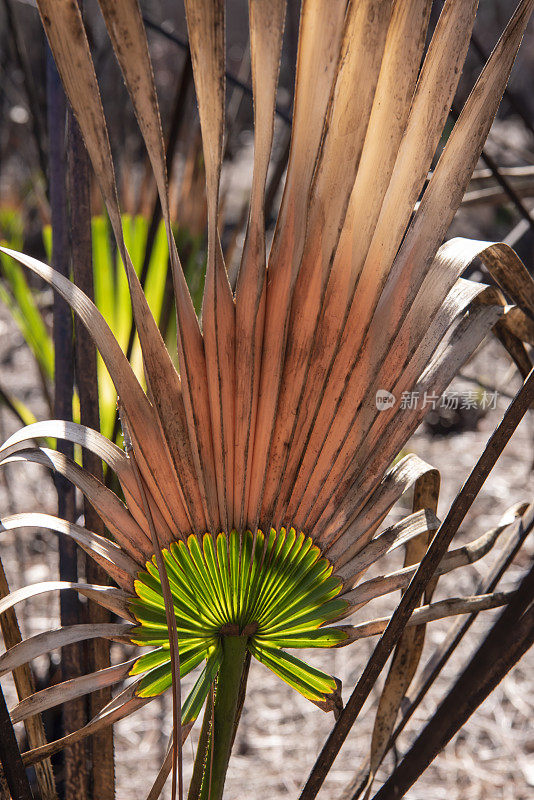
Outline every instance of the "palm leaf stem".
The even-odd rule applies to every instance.
[[[245,658],[239,693],[236,713],[234,722],[231,746],[233,748],[234,743],[242,713],[245,700],[246,693],[251,660],[251,654],[249,649],[245,654]]]
[[[195,800],[199,797],[202,786],[207,755],[210,739],[210,732],[212,727],[213,705],[213,691],[209,691],[204,713],[203,720],[198,742],[192,776],[189,788],[187,800]]]
[[[241,681],[244,667],[248,636],[224,636],[221,640],[223,655],[218,675],[213,716],[208,749],[206,755],[203,779],[198,800],[221,800],[234,736],[234,723],[238,709]],[[190,796],[189,800],[197,800]]]

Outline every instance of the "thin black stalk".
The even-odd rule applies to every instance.
[[[463,726],[476,709],[534,643],[534,609],[532,602],[534,595],[534,565],[523,579],[513,599],[499,617],[493,627],[401,762],[375,796],[373,800],[393,800],[403,796],[451,739]]]
[[[430,659],[417,682],[412,688],[410,694],[414,698],[404,713],[391,737],[391,743],[395,742],[418,706],[460,642],[470,628],[477,617],[477,612],[455,622],[443,643]],[[481,595],[492,593],[502,577],[515,558],[525,541],[534,528],[534,506],[531,506],[526,515],[517,522],[511,537],[503,552],[485,580],[480,581],[475,594]]]
[[[49,139],[49,177],[53,251],[52,260],[55,268],[62,274],[68,277],[70,273],[68,223],[66,189],[66,100],[51,53],[47,49],[47,104]],[[74,381],[74,357],[72,312],[64,300],[55,293],[53,313],[53,334],[55,361],[54,390],[54,411],[56,419],[72,420],[72,404]],[[65,800],[86,800],[87,793],[86,743],[78,743],[64,753],[65,775]],[[77,548],[76,543],[61,537],[59,544],[59,572],[61,580],[76,582],[78,577]],[[56,486],[58,497],[58,516],[73,522],[76,518],[75,491],[73,485],[61,476],[56,476]],[[78,644],[63,648],[61,665],[63,681],[82,674],[83,647]],[[62,592],[60,598],[60,617],[62,626],[76,624],[81,618],[82,608],[76,593]],[[63,712],[63,725],[65,734],[78,729],[87,722],[84,701],[68,703]],[[57,449],[68,457],[73,458],[73,445],[59,440]]]
[[[147,28],[152,30],[173,43],[182,49],[188,49],[189,45],[187,40],[171,32],[164,29],[145,14],[143,18],[144,23]],[[230,72],[226,71],[225,76],[228,84],[243,91],[243,93],[252,99],[253,95],[252,87],[240,80]],[[276,115],[280,117],[289,127],[292,123],[291,113],[285,109],[277,105],[275,111]]]
[[[311,800],[316,797],[332,765],[394,647],[397,643],[422,593],[435,573],[436,569],[488,476],[512,435],[529,408],[534,398],[534,368],[507,410],[503,418],[491,436],[480,458],[453,502],[444,521],[436,533],[432,542],[372,654],[354,690],[321,751],[300,796],[300,800]]]
[[[495,160],[488,153],[484,148],[481,152],[480,158],[491,171],[494,178],[501,187],[522,217],[529,223],[530,227],[534,230],[534,217],[526,206],[521,198],[512,185],[502,174]],[[450,113],[455,122],[459,119],[460,112],[454,102],[451,107]]]
[[[291,138],[290,132],[286,132],[284,144],[274,165],[271,176],[268,181],[265,196],[265,218],[268,226],[270,224],[273,216],[273,212],[274,202],[287,166],[290,152]]]
[[[502,174],[498,166],[493,157],[488,154],[484,149],[481,154],[481,158],[485,164],[491,171],[496,181],[506,193],[520,214],[529,224],[532,230],[534,230],[534,217],[521,198],[513,186],[511,182],[506,179]]]
[[[14,731],[1,687],[0,688],[0,759],[3,769],[3,774],[13,800],[33,800],[33,795],[25,771]]]
[[[166,163],[167,175],[171,174],[177,147],[179,133],[185,116],[187,95],[192,82],[192,65],[190,52],[188,48],[180,82],[174,100],[171,122],[166,149]],[[156,194],[150,222],[140,275],[141,286],[145,284],[156,235],[162,216],[159,195]],[[135,336],[135,327],[132,323],[126,352],[127,358],[131,358]]]
[[[238,119],[244,96],[244,92],[241,85],[235,87],[229,96],[226,108],[226,123],[225,142],[223,152],[223,160],[225,160],[232,151],[231,146],[234,132],[237,126]],[[248,38],[244,45],[237,74],[237,81],[243,85],[247,85],[247,81],[250,77],[251,73],[251,64],[249,43]]]
[[[459,619],[451,627],[444,641],[433,653],[407,695],[408,706],[402,711],[400,720],[391,736],[386,753],[393,748],[398,738],[459,644],[478,616],[478,611]],[[487,576],[479,582],[475,594],[480,595],[492,593],[508,568],[513,561],[527,538],[534,528],[534,506],[530,506],[526,513],[513,526],[510,537],[494,566]],[[340,800],[357,800],[365,789],[369,772],[368,761],[344,791]]]
[[[74,282],[90,299],[94,301],[91,227],[91,215],[90,196],[91,174],[88,155],[84,145],[79,127],[72,113],[69,113],[68,134],[68,164],[72,266]],[[80,406],[80,420],[82,424],[98,431],[100,427],[96,348],[87,330],[76,316],[74,320],[75,340],[75,370]],[[113,800],[115,793],[114,759],[113,752],[113,728],[110,726],[94,736],[88,744],[91,754],[91,783],[92,795],[99,800]],[[94,672],[110,666],[110,643],[104,639],[96,639],[87,643],[87,671]],[[96,533],[105,536],[105,529],[101,519],[91,504],[84,498],[84,518],[86,527]],[[92,692],[89,702],[89,716],[93,718],[111,699],[111,687]],[[82,449],[82,465],[97,478],[103,482],[102,460],[88,450]],[[105,570],[88,557],[86,563],[86,576],[89,583],[102,585],[109,583]],[[89,602],[87,611],[89,622],[96,624],[110,622],[111,613],[96,603]]]
[[[521,119],[529,131],[534,137],[534,126],[531,119],[522,102],[520,97],[508,86],[504,92],[504,96],[508,101],[511,107],[514,111]],[[476,52],[483,64],[488,60],[488,54],[480,42],[476,33],[472,33],[471,40],[472,49]]]
[[[47,170],[47,164],[45,152],[46,138],[46,133],[44,121],[42,117],[42,110],[29,62],[23,37],[21,36],[15,13],[12,6],[12,0],[3,0],[6,16],[16,60],[24,78],[24,85],[30,111],[30,120],[33,138],[37,152],[39,166],[43,176],[46,180]]]

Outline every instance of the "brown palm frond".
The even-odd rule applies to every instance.
[[[14,721],[123,680],[127,672],[137,677],[81,730],[24,754],[24,764],[34,763],[132,713],[173,684],[174,735],[150,796],[156,798],[218,674],[213,717],[229,716],[215,740],[207,736],[197,762],[212,771],[199,796],[220,800],[233,737],[246,650],[323,710],[340,711],[340,683],[286,652],[287,648],[342,646],[385,631],[390,617],[354,625],[333,625],[377,597],[408,586],[441,523],[436,516],[440,474],[414,455],[393,462],[426,413],[424,405],[403,409],[400,398],[408,393],[440,395],[499,320],[516,339],[531,341],[534,318],[534,282],[515,254],[505,245],[457,239],[441,244],[471,178],[506,85],[534,0],[522,0],[480,75],[425,187],[467,53],[478,2],[447,0],[425,55],[431,0],[302,0],[292,136],[286,179],[272,247],[266,252],[264,204],[286,2],[250,0],[251,61],[254,93],[255,149],[248,227],[233,295],[218,238],[219,193],[224,133],[225,30],[223,0],[185,0],[202,136],[207,196],[208,259],[201,326],[188,291],[172,231],[161,122],[146,37],[137,0],[98,0],[133,105],[155,178],[167,236],[177,312],[178,368],[173,364],[149,308],[125,244],[108,135],[89,44],[77,4],[67,0],[38,0],[37,5],[67,94],[82,131],[126,271],[145,369],[146,394],[98,309],[74,284],[34,258],[2,248],[62,294],[92,335],[117,389],[125,437],[125,451],[84,426],[52,420],[26,427],[0,447],[0,464],[35,462],[66,476],[91,502],[115,540],[111,542],[83,527],[41,513],[13,515],[1,521],[4,531],[39,525],[71,538],[103,567],[115,585],[106,587],[54,581],[16,590],[0,601],[0,612],[38,593],[73,590],[114,611],[126,624],[68,627],[26,640],[0,657],[0,674],[58,647],[98,635],[154,648],[133,660],[32,695],[11,711]],[[395,712],[380,710],[372,750],[370,781],[386,747],[400,699],[417,667],[426,622],[508,604],[509,594],[494,593],[430,603],[437,576],[484,557],[515,518],[512,513],[484,537],[444,555],[397,651],[412,661],[401,678],[395,667],[383,703]],[[34,441],[54,437],[82,445],[107,463],[117,476],[125,502],[72,460]],[[370,566],[399,546],[407,546],[404,568],[365,580]],[[382,526],[394,504],[415,483],[414,513],[386,528]],[[474,259],[479,258],[502,290],[460,277]],[[180,676],[203,664],[196,683],[179,716]],[[233,674],[232,692],[224,690],[224,681]]]

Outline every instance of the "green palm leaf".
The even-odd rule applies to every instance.
[[[216,551],[209,533],[203,537],[202,548],[194,535],[186,542],[173,543],[163,553],[173,600],[179,641],[181,669],[193,669],[225,634],[246,636],[249,652],[308,698],[324,702],[336,687],[335,681],[285,654],[279,647],[331,647],[339,645],[347,636],[341,629],[323,629],[324,622],[343,615],[347,608],[346,600],[338,599],[342,583],[331,575],[331,568],[326,559],[319,559],[319,551],[307,536],[283,529],[278,534],[271,530],[266,551],[264,535],[258,531],[254,559],[250,562],[253,538],[249,530],[241,539],[234,530],[229,538],[219,533]],[[147,572],[140,572],[134,586],[138,600],[131,601],[130,608],[140,625],[130,634],[136,643],[159,645],[158,649],[138,659],[131,674],[141,674],[144,668],[150,670],[140,684],[140,696],[146,697],[163,692],[170,686],[171,672],[165,606],[157,567],[153,561],[147,563]]]

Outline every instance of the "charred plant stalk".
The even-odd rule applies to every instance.
[[[69,275],[65,156],[66,152],[65,132],[66,114],[66,100],[52,56],[47,52],[47,86],[49,142],[49,174],[53,243],[52,259],[57,269],[65,276]],[[64,300],[55,294],[54,302],[53,331],[55,361],[55,390],[54,411],[57,419],[72,420],[72,404],[74,377],[73,327],[71,310]],[[65,780],[67,800],[85,800],[87,792],[86,748],[84,743],[79,743],[65,751]],[[61,580],[76,581],[78,576],[77,561],[77,549],[74,542],[61,538],[59,545],[59,571]],[[62,477],[56,476],[59,516],[74,522],[76,515],[74,486]],[[72,645],[62,650],[62,667],[63,679],[69,679],[82,675],[83,645]],[[60,616],[62,626],[75,624],[81,617],[81,604],[74,593],[62,593],[60,600]],[[65,734],[80,728],[86,721],[84,702],[80,700],[67,705],[63,714]],[[72,458],[74,446],[64,442],[58,444],[58,450]]]
[[[437,532],[427,553],[408,587],[366,666],[363,673],[321,752],[301,793],[300,800],[311,800],[315,798],[389,656],[399,640],[420,596],[432,578],[449,545],[488,476],[512,435],[529,408],[534,398],[534,368],[507,410],[501,422],[492,435],[483,453],[454,501],[446,518]]]
[[[477,617],[478,613],[473,613],[465,618],[461,618],[452,626],[443,643],[433,652],[424,668],[406,695],[409,705],[403,709],[400,719],[390,738],[386,752],[389,752],[426,695],[454,651]],[[515,524],[513,532],[503,552],[486,578],[480,582],[477,591],[479,595],[490,593],[494,591],[501,578],[515,558],[534,526],[534,509],[532,505]],[[362,795],[369,775],[369,762],[368,760],[347,787],[340,800],[356,800]]]
[[[534,609],[531,604],[534,597],[534,566],[523,579],[515,597],[499,618],[437,710],[396,769],[375,796],[375,800],[392,800],[403,796],[425,770],[436,756],[466,722],[476,709],[532,645],[534,641]]]
[[[35,765],[36,778],[41,800],[57,800],[53,771],[50,759],[46,759]],[[0,624],[6,649],[13,647],[23,641],[14,609],[10,609],[0,616]],[[13,677],[19,701],[35,693],[35,682],[31,668],[28,663],[13,671]],[[45,745],[47,742],[41,715],[37,714],[25,720],[25,729],[29,745],[33,748]],[[9,592],[9,588],[1,559],[0,560],[0,598],[5,597]]]
[[[69,153],[69,190],[72,268],[74,281],[90,299],[94,299],[91,228],[90,185],[90,168],[88,158],[77,122],[70,112],[68,131]],[[96,351],[91,338],[83,325],[75,318],[75,355],[76,381],[80,403],[80,419],[81,423],[96,430],[100,428]],[[92,756],[91,762],[92,794],[100,800],[112,800],[114,793],[113,729],[109,728],[94,736],[90,744]],[[104,639],[96,639],[88,643],[87,661],[91,672],[110,667],[110,643]],[[86,526],[97,534],[104,535],[105,529],[101,519],[91,504],[84,498],[84,518]],[[93,718],[111,699],[111,688],[105,688],[91,694],[89,714]],[[102,460],[85,448],[82,453],[82,463],[97,479],[103,480]],[[89,558],[86,567],[88,583],[105,585],[108,581],[105,571]],[[110,622],[112,617],[109,611],[94,603],[89,603],[88,610],[89,621],[95,624]]]
[[[34,800],[25,771],[14,731],[1,687],[0,688],[0,760],[2,764],[4,775],[12,800]],[[0,792],[2,787],[0,781]]]
[[[534,218],[511,183],[502,174],[496,162],[484,148],[481,153],[481,159],[484,163],[491,171],[496,181],[513,204],[520,215],[529,223],[530,227],[534,230]],[[451,116],[456,122],[460,113],[454,102],[451,108]]]
[[[32,73],[23,37],[21,35],[14,10],[12,0],[3,0],[7,23],[12,40],[15,57],[24,77],[24,85],[30,110],[30,123],[37,153],[39,166],[45,180],[47,175],[45,150],[46,142],[46,136],[39,94]]]
[[[456,648],[477,617],[476,612],[464,619],[460,619],[453,627],[445,640],[438,650],[433,653],[428,663],[415,684],[411,687],[410,696],[414,698],[410,705],[403,714],[392,736],[390,744],[394,743],[400,734]],[[492,592],[518,553],[534,526],[534,508],[530,507],[526,514],[516,523],[517,527],[505,549],[486,579],[481,581],[477,594],[483,594]]]

